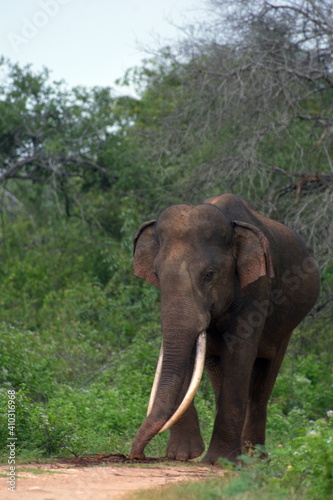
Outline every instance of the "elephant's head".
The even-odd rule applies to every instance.
[[[134,243],[134,274],[161,289],[161,321],[163,337],[162,353],[154,383],[148,414],[136,435],[132,446],[131,457],[142,458],[145,446],[155,434],[171,426],[190,405],[201,378],[205,354],[205,333],[213,319],[220,318],[246,286],[265,275],[272,275],[268,241],[260,230],[250,224],[229,220],[219,208],[208,202],[197,206],[187,205],[177,205],[167,208],[160,216],[158,220],[143,224],[138,231]],[[199,351],[199,360],[195,360],[195,351]]]

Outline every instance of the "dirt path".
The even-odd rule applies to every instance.
[[[70,465],[48,464],[37,464],[19,465],[16,469],[16,486],[14,492],[8,490],[8,466],[0,466],[0,500],[112,500],[125,499],[127,495],[132,492],[150,488],[161,487],[186,481],[196,481],[211,477],[217,474],[223,475],[223,470],[192,464],[177,464],[167,464],[143,466],[108,465],[85,467],[74,467]]]

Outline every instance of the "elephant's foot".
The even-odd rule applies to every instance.
[[[166,453],[168,458],[183,461],[199,457],[203,453],[205,446],[201,436],[198,418],[196,410],[192,402],[186,413],[170,428],[170,437]]]
[[[219,464],[219,459],[226,459],[231,462],[239,463],[238,457],[241,455],[241,446],[218,446],[210,445],[209,449],[208,449],[207,453],[203,459],[203,462],[211,465],[215,465]]]
[[[131,451],[130,454],[130,460],[144,460],[146,458],[144,453],[143,452],[139,452]]]
[[[169,441],[166,454],[168,458],[183,461],[199,457],[203,452],[205,448],[203,441],[200,434],[196,435],[180,436],[178,440],[176,436],[171,436],[170,441]]]

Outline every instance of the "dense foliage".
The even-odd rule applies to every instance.
[[[16,390],[16,442],[21,458],[80,452],[128,452],[129,443],[144,416],[160,343],[158,290],[132,276],[132,241],[139,224],[158,215],[160,210],[172,202],[196,202],[227,191],[245,196],[257,210],[298,230],[314,253],[321,268],[322,293],[316,306],[295,333],[269,405],[268,446],[275,463],[251,467],[226,493],[212,487],[216,498],[252,490],[258,485],[274,497],[309,492],[315,498],[328,498],[333,484],[332,396],[333,304],[333,137],[331,127],[333,100],[332,50],[328,37],[332,34],[333,18],[329,2],[289,2],[289,6],[277,7],[266,2],[232,2],[232,8],[223,8],[227,2],[212,1],[213,16],[209,23],[192,28],[177,47],[165,47],[140,67],[129,71],[122,84],[136,83],[139,97],[116,97],[110,88],[76,88],[69,90],[64,83],[51,81],[49,71],[38,73],[1,59],[0,106],[0,441],[6,459],[8,390]],[[204,378],[197,403],[206,441],[211,433],[214,405],[208,381]],[[147,453],[163,454],[166,435],[154,438]]]

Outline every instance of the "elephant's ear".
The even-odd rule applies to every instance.
[[[134,274],[159,288],[160,288],[159,280],[154,272],[153,265],[154,259],[159,249],[159,245],[155,237],[154,228],[155,221],[150,221],[142,225],[137,232],[134,241]]]
[[[259,228],[248,223],[237,221],[233,221],[234,229],[234,246],[236,257],[236,263],[241,289],[255,281],[262,276],[267,276],[271,278],[275,276],[271,257],[269,241]]]

